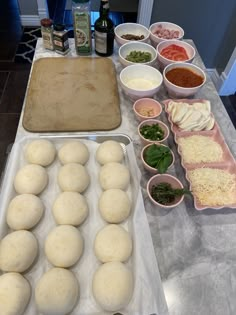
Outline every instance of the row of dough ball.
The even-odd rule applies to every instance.
[[[27,164],[18,170],[14,179],[14,185],[15,189],[18,194],[30,194],[39,195],[46,187],[48,183],[48,175],[46,170],[42,166],[34,164]],[[88,173],[86,169],[83,165],[76,163],[70,163],[63,166],[59,169],[57,180],[58,180],[58,184],[62,191],[75,191],[80,193],[86,190],[90,182],[90,178]]]
[[[62,268],[52,268],[43,275],[36,284],[35,293],[35,298],[36,306],[39,312],[46,315],[64,315],[70,313],[76,305],[80,293],[79,283],[73,272]],[[22,315],[24,312],[29,302],[31,295],[31,287],[28,281],[19,273],[6,273],[0,276],[0,314],[9,315]]]
[[[8,234],[1,240],[0,247],[0,269],[5,272],[24,272],[29,269],[35,260],[38,254],[38,243],[33,233],[25,230],[20,230]],[[47,235],[44,246],[44,250],[47,258],[52,265],[59,267],[69,267],[75,264],[80,258],[83,252],[83,239],[78,229],[70,225],[60,225],[56,227]]]
[[[52,268],[41,276],[36,285],[35,292],[35,300],[37,308],[40,313],[47,315],[64,315],[70,313],[75,307],[79,297],[80,290],[78,281],[74,274],[69,270],[61,268]],[[133,292],[134,282],[132,273],[127,266],[119,262],[110,262],[102,265],[97,269],[93,277],[92,288],[95,299],[104,310],[111,311],[117,311],[123,308],[130,302]],[[1,314],[8,315],[22,315],[24,312],[29,302],[31,294],[31,288],[29,283],[23,276],[18,273],[7,273],[0,276],[0,298]]]
[[[25,158],[28,163],[40,165],[45,167],[51,164],[55,159],[57,152],[55,145],[51,141],[44,139],[38,139],[32,141],[27,144],[24,153]],[[79,141],[69,141],[62,145],[58,152],[58,156],[59,160],[62,164],[73,163],[78,163],[84,165],[88,161],[89,157],[89,153],[88,149],[86,145]]]
[[[97,233],[94,243],[94,252],[98,260],[103,263],[96,271],[93,277],[93,283],[92,288],[94,298],[103,310],[115,312],[119,311],[125,307],[130,301],[133,294],[133,277],[132,273],[127,266],[122,263],[128,260],[132,253],[132,240],[129,233],[121,226],[116,224],[108,224]],[[104,164],[101,168],[99,174],[99,181],[102,188],[104,190],[99,199],[98,206],[101,215],[106,222],[111,223],[119,223],[123,221],[129,216],[131,209],[131,203],[127,194],[125,191],[128,187],[130,182],[130,176],[129,171],[123,164],[118,163],[122,161],[123,157],[115,162],[112,162],[100,159],[100,164]],[[99,151],[103,144],[98,148],[96,157],[98,161]]]
[[[14,180],[14,186],[17,193],[22,194],[31,194],[38,195],[44,190],[48,183],[48,174],[42,165],[46,166],[51,163],[55,157],[56,150],[53,144],[47,140],[34,140],[28,144],[25,150],[25,155],[26,159],[29,164],[21,168],[17,173]],[[84,192],[88,186],[90,181],[88,173],[85,167],[83,166],[87,161],[89,157],[89,152],[86,145],[78,141],[65,143],[60,149],[58,155],[61,162],[65,165],[60,168],[58,175],[58,184],[62,191],[71,191]],[[96,159],[101,164],[105,164],[101,169],[99,177],[100,183],[104,190],[115,188],[126,190],[129,184],[130,178],[129,170],[124,165],[117,162],[118,161],[122,161],[124,154],[121,145],[115,141],[110,140],[101,144],[96,151]]]
[[[8,206],[6,214],[6,220],[9,227],[14,230],[29,230],[33,228],[39,222],[42,217],[45,208],[43,203],[39,197],[31,194],[22,194],[18,195],[11,200]],[[62,192],[56,199],[53,204],[52,208],[52,212],[55,220],[57,224],[69,225],[78,226],[83,223],[87,216],[89,211],[87,202],[84,196],[79,193],[75,192]]]
[[[45,139],[39,139],[31,141],[27,144],[24,153],[25,158],[28,163],[40,165],[45,167],[51,164],[54,160],[56,156],[57,151],[54,144],[50,141]],[[72,140],[67,142],[59,148],[58,152],[58,156],[59,160],[62,164],[74,163],[78,163],[84,165],[88,161],[89,157],[89,151],[86,145],[79,141]],[[124,157],[124,153],[122,148],[120,144],[116,141],[112,140],[107,140],[102,143],[99,147],[96,152],[96,158],[97,162],[103,165],[110,162],[122,162]]]

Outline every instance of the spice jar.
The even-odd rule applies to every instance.
[[[48,18],[45,18],[41,20],[41,31],[43,40],[43,44],[45,49],[54,50],[53,39],[53,24],[52,20]]]
[[[54,48],[56,51],[57,52],[64,55],[68,53],[69,49],[68,32],[69,31],[65,30],[65,26],[62,24],[56,24],[55,26],[54,24],[53,38]]]

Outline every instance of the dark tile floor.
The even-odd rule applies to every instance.
[[[7,1],[0,1],[0,175],[5,163],[7,149],[10,144],[14,142],[17,127],[23,102],[27,84],[30,69],[30,65],[20,64],[15,64],[14,59],[17,47],[22,35],[22,29],[20,21],[17,0],[9,0]]]

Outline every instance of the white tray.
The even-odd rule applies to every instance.
[[[137,166],[133,146],[129,138],[125,135],[99,136],[91,135],[81,137],[75,136],[50,136],[44,135],[39,138],[48,139],[54,143],[57,149],[66,141],[70,139],[78,139],[86,144],[90,152],[90,158],[86,166],[90,175],[91,181],[90,185],[84,194],[89,204],[89,215],[86,220],[79,228],[84,239],[84,252],[79,262],[71,269],[74,273],[79,281],[80,287],[80,298],[76,306],[71,315],[94,315],[115,314],[111,312],[104,312],[95,301],[93,297],[91,287],[93,274],[100,264],[93,253],[93,244],[96,233],[100,229],[106,224],[102,219],[97,208],[98,199],[102,191],[98,182],[98,174],[100,166],[95,160],[95,152],[100,142],[105,140],[112,139],[120,142],[125,152],[125,159],[124,163],[128,166],[131,174],[131,184],[128,190],[128,193],[132,201],[132,213],[130,217],[126,222],[122,224],[130,233],[133,239],[133,253],[127,264],[133,270],[135,282],[134,293],[131,301],[127,307],[118,313],[125,315],[149,315],[153,314],[160,315],[167,315],[168,313],[152,241],[139,183],[140,181],[140,173]],[[39,245],[39,255],[32,268],[23,275],[29,280],[32,288],[32,293],[31,300],[25,312],[25,315],[39,315],[34,302],[34,289],[37,282],[43,274],[53,266],[47,260],[43,250],[44,242],[46,237],[50,230],[56,226],[56,224],[51,213],[52,204],[56,197],[60,192],[56,179],[58,170],[60,166],[60,162],[57,158],[47,169],[49,177],[49,183],[46,189],[39,196],[42,200],[45,206],[45,212],[44,216],[40,222],[32,231],[38,239]],[[5,220],[5,212],[10,201],[16,194],[13,185],[14,176],[19,168],[26,164],[23,153],[26,144],[31,141],[39,137],[31,136],[23,139],[19,142],[14,144],[6,169],[2,184],[2,189],[0,195],[0,238],[10,232]]]

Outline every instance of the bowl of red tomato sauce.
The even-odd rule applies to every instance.
[[[156,49],[157,51],[157,58],[161,69],[163,70],[165,66],[166,66],[172,63],[181,62],[186,62],[190,63],[192,62],[194,58],[196,53],[195,48],[191,45],[184,41],[176,40],[169,40],[167,41],[163,41],[157,45]]]
[[[175,98],[183,98],[195,95],[202,87],[206,81],[206,76],[203,70],[199,67],[193,64],[189,63],[182,63],[173,63],[165,67],[163,71],[163,81],[168,93],[170,97]]]

